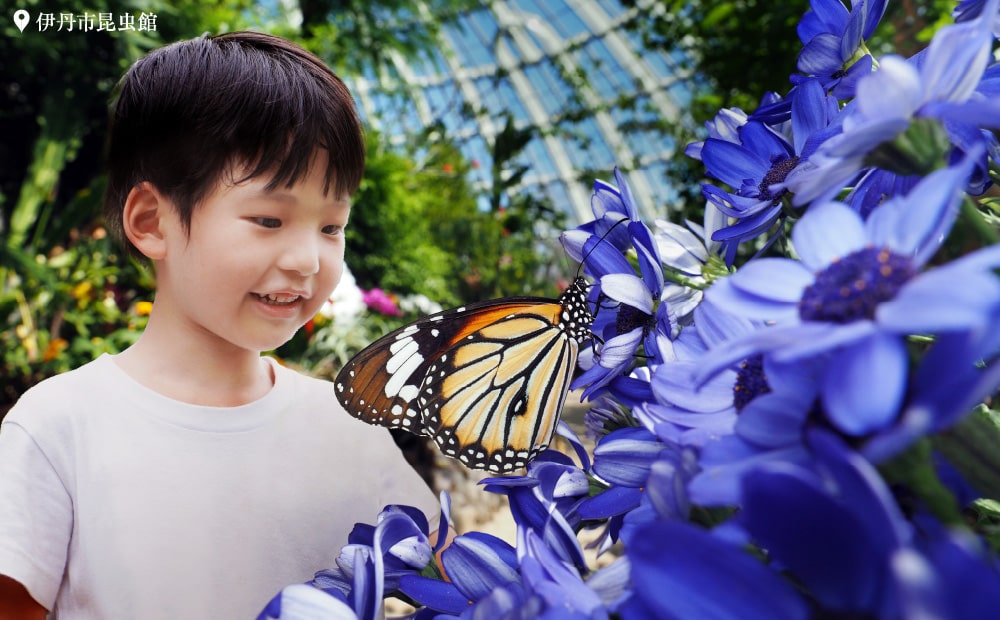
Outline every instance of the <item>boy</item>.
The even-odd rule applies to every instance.
[[[434,496],[403,458],[385,430],[363,424],[340,411],[332,384],[296,374],[259,354],[285,343],[319,308],[341,278],[350,198],[364,173],[364,139],[351,96],[342,82],[314,56],[281,38],[244,32],[175,43],[141,58],[123,78],[110,122],[105,224],[131,251],[150,258],[157,272],[157,292],[147,328],[133,347],[45,381],[25,394],[7,416],[0,431],[0,617],[36,617],[122,619],[252,619],[280,589],[333,565],[355,522],[371,522],[385,503],[410,504],[434,518],[440,508]]]

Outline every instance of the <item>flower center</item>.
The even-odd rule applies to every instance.
[[[825,321],[844,324],[863,319],[873,319],[878,304],[894,298],[899,289],[918,272],[910,259],[893,253],[888,248],[865,248],[838,259],[817,275],[814,283],[805,289],[799,305],[800,319],[807,321]]]
[[[789,173],[796,167],[799,162],[799,157],[795,155],[773,163],[772,167],[768,171],[758,186],[759,198],[763,200],[777,200],[788,191],[783,189],[773,196],[768,187],[774,184],[783,182]]]
[[[624,334],[641,327],[645,331],[652,327],[655,323],[652,316],[640,310],[626,304],[622,304],[616,316],[616,334]]]
[[[771,391],[763,370],[763,355],[757,354],[744,361],[737,372],[737,379],[733,387],[733,401],[734,407],[738,413],[756,397]]]

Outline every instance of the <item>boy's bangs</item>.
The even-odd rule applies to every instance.
[[[318,151],[324,150],[328,152],[325,191],[332,189],[336,196],[353,195],[359,185],[363,171],[363,144],[357,144],[357,128],[360,124],[353,107],[337,100],[349,95],[345,92],[332,92],[329,84],[319,82],[297,63],[272,62],[266,67],[248,60],[243,66],[249,71],[229,83],[233,84],[227,97],[232,113],[226,115],[235,125],[222,132],[236,139],[230,151],[236,159],[253,163],[246,178],[254,178],[264,174],[273,174],[268,189],[293,185],[307,173]]]

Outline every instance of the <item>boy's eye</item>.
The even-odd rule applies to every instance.
[[[339,235],[343,231],[343,227],[338,225],[328,225],[323,228],[322,231],[324,234],[331,235]]]
[[[279,219],[270,217],[255,217],[251,219],[255,223],[265,228],[277,228],[281,226],[281,222]]]

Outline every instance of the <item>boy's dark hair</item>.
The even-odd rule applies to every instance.
[[[127,195],[136,184],[147,180],[176,204],[183,226],[189,227],[194,208],[223,176],[247,166],[245,175],[230,180],[237,183],[265,174],[272,175],[267,189],[292,185],[305,174],[318,149],[329,151],[326,192],[332,181],[334,196],[353,195],[359,186],[364,170],[365,146],[361,125],[351,94],[341,80],[313,54],[282,38],[255,32],[237,32],[175,43],[154,51],[134,63],[117,86],[117,100],[112,104],[107,149],[108,174],[104,205],[105,226],[130,252],[137,253],[122,231],[122,212]]]

